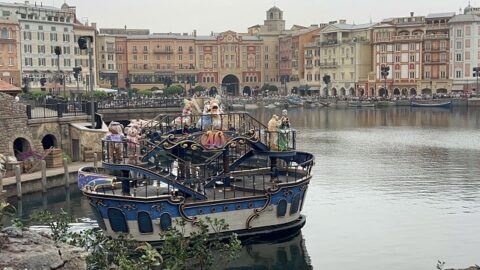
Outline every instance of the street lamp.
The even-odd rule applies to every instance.
[[[326,85],[327,90],[326,93],[326,97],[328,100],[328,91],[329,91],[328,87],[331,81],[331,79],[330,75],[325,74],[322,79],[323,79],[323,81]]]
[[[86,50],[88,51],[89,61],[89,85],[91,97],[91,129],[95,128],[95,111],[93,97],[93,59],[92,55],[93,51],[92,46],[93,41],[93,37],[91,36],[82,36],[78,39],[78,43],[80,50]]]
[[[478,93],[479,85],[479,81],[478,79],[480,75],[480,67],[474,67],[473,70],[473,76],[476,77],[476,86],[475,90],[477,94]]]
[[[389,74],[390,68],[390,67],[386,65],[382,65],[381,68],[381,75],[384,80],[384,93],[386,94],[387,89],[386,86],[386,81]]]

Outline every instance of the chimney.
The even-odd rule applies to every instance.
[[[413,17],[414,16],[414,12],[410,12],[410,16]]]
[[[91,23],[91,27],[96,30],[97,28],[97,24],[95,23]]]
[[[340,20],[339,19],[339,24],[346,24],[346,20],[344,19]]]
[[[197,30],[194,30],[193,32],[193,36],[196,37],[197,35]]]

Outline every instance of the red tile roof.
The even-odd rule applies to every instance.
[[[20,92],[21,90],[21,88],[15,86],[5,81],[1,80],[0,81],[0,92],[4,92],[13,93]]]

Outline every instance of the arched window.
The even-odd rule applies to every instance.
[[[172,220],[170,214],[166,213],[163,213],[160,217],[160,224],[161,230],[166,231],[170,228],[172,224]]]
[[[283,199],[279,201],[277,208],[277,217],[284,217],[286,214],[287,205],[287,201]]]
[[[110,224],[111,227],[114,232],[121,232],[128,233],[128,227],[124,213],[120,210],[115,208],[109,208],[108,211],[108,216]]]
[[[100,212],[96,206],[92,204],[90,204],[90,205],[92,209],[96,219],[99,226],[102,230],[106,230],[106,226],[103,218],[100,213]]]
[[[138,226],[140,233],[152,233],[153,231],[153,227],[151,218],[148,212],[141,211],[139,212],[138,213],[138,219],[137,217],[138,222]]]
[[[2,28],[1,33],[1,38],[4,39],[8,39],[9,37],[9,32],[7,28]]]
[[[274,19],[274,15],[272,11],[270,14],[270,19]]]
[[[290,210],[290,215],[296,214],[298,212],[299,208],[300,198],[300,194],[296,194],[293,198]]]

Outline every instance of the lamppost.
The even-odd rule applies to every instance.
[[[381,68],[381,75],[384,80],[384,92],[383,90],[384,95],[387,94],[386,82],[387,80],[388,74],[389,76],[390,67],[385,65],[382,65]]]
[[[93,51],[92,46],[93,41],[93,37],[91,36],[83,36],[78,39],[78,43],[80,50],[86,50],[88,51],[89,61],[89,85],[91,97],[91,128],[95,128],[95,113],[93,91],[93,59],[92,55]]]
[[[476,86],[475,90],[476,94],[478,93],[479,85],[480,68],[480,67],[474,67],[473,70],[473,76],[476,77]]]
[[[326,97],[328,100],[328,95],[329,89],[328,87],[331,81],[331,79],[330,75],[326,74],[323,77],[323,81],[326,85],[327,90],[326,93]]]
[[[59,46],[55,46],[54,48],[54,52],[57,56],[57,77],[55,81],[57,82],[61,82],[61,78],[60,71],[61,73],[60,66],[60,56],[62,53],[62,48]],[[60,89],[58,86],[57,93],[58,94],[60,93]],[[55,87],[57,88],[57,83]]]

